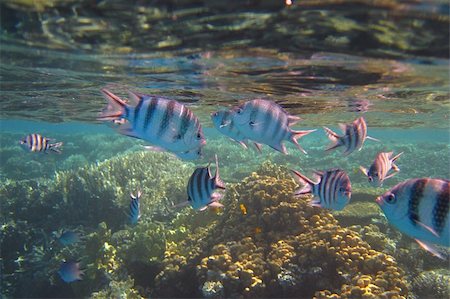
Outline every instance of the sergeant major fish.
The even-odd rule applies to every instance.
[[[334,132],[330,129],[326,127],[323,127],[328,137],[332,142],[327,148],[326,151],[327,151],[343,146],[344,150],[344,155],[347,155],[351,153],[355,150],[361,150],[363,144],[366,139],[371,139],[376,141],[380,141],[367,135],[367,125],[363,117],[358,117],[353,123],[349,124],[339,124],[340,127],[344,134],[341,136]]]
[[[46,138],[38,134],[31,134],[29,135],[28,135],[20,141],[20,145],[26,149],[32,152],[43,152],[47,153],[48,151],[52,151],[60,154],[61,153],[60,148],[63,144],[62,142],[54,143],[49,143],[55,139]]]
[[[188,203],[196,210],[202,211],[209,207],[223,207],[223,205],[218,202],[222,196],[222,194],[213,191],[218,188],[221,189],[225,189],[225,186],[219,175],[219,168],[218,164],[217,155],[215,157],[216,168],[214,177],[211,175],[210,166],[204,167],[200,167],[195,170],[191,176],[188,182],[187,188],[188,198]]]
[[[256,142],[268,145],[278,151],[287,154],[287,151],[283,141],[287,140],[295,144],[299,150],[306,154],[306,151],[298,144],[298,139],[316,130],[294,131],[289,127],[296,123],[301,119],[298,117],[289,115],[282,107],[271,101],[260,99],[255,99],[244,103],[240,106],[235,108],[233,115],[233,121],[240,132],[247,138]]]
[[[236,127],[233,121],[233,110],[221,110],[223,111],[218,111],[211,114],[211,118],[214,125],[219,132],[225,135],[238,143],[246,149],[247,149],[247,139]],[[255,142],[254,144],[257,150],[261,153],[261,145]]]
[[[389,222],[403,233],[415,239],[422,247],[440,258],[444,259],[441,253],[431,244],[436,244],[449,247],[450,243],[450,181],[446,179],[420,178],[410,179],[398,184],[381,196],[377,197],[376,201],[384,213]]]
[[[129,215],[130,223],[133,225],[137,224],[137,223],[141,216],[140,207],[140,198],[142,194],[141,191],[138,191],[136,195],[130,194],[130,198]]]
[[[68,246],[78,242],[81,240],[80,234],[76,232],[72,231],[65,231],[58,237],[58,241],[64,246]]]
[[[99,119],[106,120],[127,119],[126,123],[120,126],[119,132],[125,135],[145,140],[160,148],[176,153],[186,152],[195,148],[200,148],[206,144],[201,125],[198,119],[193,112],[182,104],[174,100],[161,97],[130,92],[130,99],[136,103],[135,107],[129,104],[106,89],[102,89],[103,95],[109,102],[106,108],[99,114]]]
[[[340,211],[345,207],[350,200],[351,196],[351,185],[349,177],[343,170],[337,169],[333,169],[322,172],[314,172],[319,177],[319,181],[315,182],[305,176],[298,171],[292,170],[298,179],[305,185],[300,189],[294,194],[297,195],[312,193],[316,199],[311,202],[311,205]]]
[[[400,170],[394,162],[404,153],[402,152],[392,158],[393,152],[381,152],[377,154],[377,155],[374,161],[368,170],[360,165],[361,170],[368,178],[369,183],[375,186],[382,186],[383,181],[395,175]],[[390,170],[394,171],[393,173],[388,175]]]

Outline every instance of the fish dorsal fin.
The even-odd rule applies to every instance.
[[[262,152],[262,144],[255,142],[253,142],[254,145],[257,150],[261,155]]]
[[[215,159],[216,169],[215,173],[214,182],[216,187],[221,189],[225,189],[225,185],[223,181],[221,180],[219,172],[219,168],[217,155],[215,155]]]
[[[211,172],[210,169],[211,171],[210,167],[211,163],[208,163],[208,166],[206,167],[208,172],[208,178],[212,178]]]
[[[142,94],[131,91],[128,91],[130,99],[135,107],[137,105],[144,99],[144,95]]]
[[[392,158],[391,159],[392,162],[394,162],[404,153],[402,152],[401,152]]]

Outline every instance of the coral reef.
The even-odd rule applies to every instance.
[[[413,279],[412,284],[412,290],[415,296],[413,298],[450,298],[450,273],[447,269],[446,273],[441,273],[437,271],[426,271],[421,273]]]
[[[322,209],[312,207],[307,204],[308,198],[293,198],[293,193],[297,185],[285,169],[266,162],[257,173],[253,173],[241,183],[229,188],[226,205],[222,215],[217,222],[203,228],[209,233],[202,238],[200,253],[186,255],[180,252],[173,252],[163,261],[164,269],[156,278],[154,294],[158,296],[200,296],[208,286],[217,286],[218,292],[226,297],[269,297],[294,296],[324,298],[374,298],[382,296],[404,298],[408,292],[407,285],[402,271],[391,256],[374,250],[354,231],[341,227],[331,214]],[[191,273],[195,266],[197,281],[182,279]],[[166,292],[169,285],[173,286],[177,285],[175,293]],[[248,208],[245,215],[239,207],[242,203]],[[215,296],[213,291],[207,294]],[[192,287],[193,282],[198,288]]]

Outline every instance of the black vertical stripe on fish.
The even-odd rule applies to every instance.
[[[331,206],[336,200],[336,191],[336,185],[338,184],[340,175],[335,171],[331,172],[330,175],[329,181],[330,181],[328,188],[328,205]]]
[[[205,172],[203,168],[199,173],[199,174],[196,179],[196,198],[199,200],[201,200],[202,196],[202,187],[205,175]]]
[[[443,184],[437,195],[436,202],[432,212],[432,221],[434,230],[439,234],[443,231],[448,215],[449,208],[450,202],[450,189],[449,191],[450,186],[447,181],[443,181]]]
[[[181,117],[181,121],[179,133],[180,138],[184,138],[183,137],[186,133],[189,127],[189,125],[192,119],[192,112],[188,109],[185,106]]]
[[[145,131],[151,122],[155,111],[156,111],[157,106],[159,101],[155,98],[151,98],[146,112],[145,119],[143,125],[143,130]]]
[[[279,112],[276,110],[272,110],[271,112],[270,108],[266,113],[265,115],[264,122],[262,130],[263,133],[264,131],[264,134],[268,133],[269,126],[271,125],[272,121],[272,119],[276,119],[277,115],[272,115],[274,114],[272,113],[276,114]]]
[[[420,222],[419,215],[419,206],[421,199],[422,199],[425,186],[428,180],[426,179],[418,179],[413,185],[411,188],[410,199],[408,209],[408,214],[411,221],[413,225],[417,225],[417,222]]]
[[[284,129],[282,125],[275,125],[275,127],[274,131],[272,135],[272,140],[276,143],[278,143],[278,139],[279,140],[281,139],[276,137],[280,134],[280,130],[281,131]]]
[[[210,178],[208,168],[204,169],[204,174],[202,178],[201,199],[206,199],[209,197],[207,187],[208,189],[209,181]]]
[[[141,98],[137,104],[134,109],[133,124],[133,128],[136,128],[137,121],[139,113],[142,107],[144,101]]]
[[[324,204],[326,201],[325,196],[325,192],[328,179],[328,172],[324,172],[321,179],[320,185],[319,196],[320,200],[322,200],[325,202],[321,204]]]
[[[169,101],[164,112],[162,119],[160,123],[160,127],[159,127],[157,135],[159,138],[163,136],[163,135],[169,127],[169,123],[172,118],[174,114],[174,108],[176,104],[176,101],[172,100],[170,101]]]

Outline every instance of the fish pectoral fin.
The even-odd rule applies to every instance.
[[[216,201],[214,201],[210,203],[206,206],[208,207],[215,208],[223,208],[224,206],[224,205]]]
[[[392,163],[392,170],[396,172],[399,172],[400,170],[398,166],[396,164]]]
[[[143,146],[146,150],[150,151],[159,152],[163,152],[166,150],[162,148],[157,146]]]
[[[255,142],[253,142],[254,145],[257,150],[261,155],[262,152],[262,144]]]
[[[415,220],[415,224],[416,223],[422,227],[423,228],[432,233],[434,236],[439,237],[440,237],[438,233],[430,227],[423,223],[417,220]]]
[[[173,209],[184,207],[190,204],[189,201],[190,200],[187,200],[185,201],[171,206],[170,208]]]
[[[394,176],[398,173],[396,172],[393,173],[385,177],[384,180],[385,180]]]
[[[372,137],[370,136],[366,136],[366,139],[372,140],[373,141],[380,142],[380,140]]]
[[[368,170],[362,166],[359,167],[359,168],[364,175],[368,176]]]
[[[231,124],[231,121],[229,120],[227,121],[226,121],[219,126],[221,128],[225,127]]]
[[[131,129],[133,128],[127,128],[124,126],[123,126],[118,129],[119,133],[120,133],[127,136],[140,139],[140,137],[136,135],[136,133]]]
[[[445,260],[445,258],[436,246],[432,245],[428,243],[426,243],[417,239],[414,240],[421,246],[421,247],[429,252],[433,255],[443,260]]]

